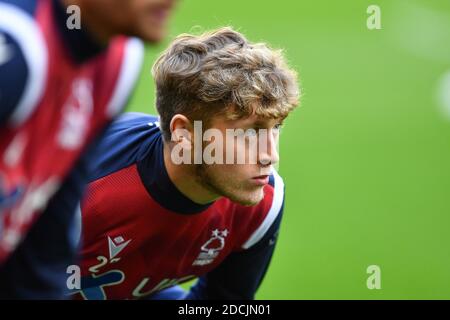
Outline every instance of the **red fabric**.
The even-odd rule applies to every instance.
[[[232,252],[241,250],[243,244],[261,224],[270,209],[273,198],[273,187],[268,184],[265,188],[265,197],[258,205],[251,207],[240,206],[225,198],[220,199],[202,212],[195,214],[181,214],[169,211],[153,200],[141,182],[135,164],[95,181],[89,185],[82,207],[83,230],[82,275],[98,277],[108,272],[118,271],[123,274],[122,282],[102,287],[107,299],[137,298],[159,290],[165,286],[192,277],[202,275],[215,268]],[[201,253],[214,248],[217,254],[208,265],[193,265]],[[109,239],[122,239],[122,244],[131,240],[116,256],[111,257]],[[217,229],[223,241],[223,248],[219,237],[212,235]],[[227,236],[222,236],[225,229]]]

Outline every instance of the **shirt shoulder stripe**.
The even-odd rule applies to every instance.
[[[272,204],[270,210],[261,224],[244,244],[242,247],[244,249],[248,249],[257,243],[262,239],[273,223],[276,219],[280,212],[283,204],[284,196],[284,183],[282,179],[274,169],[272,173],[274,180],[274,194]]]

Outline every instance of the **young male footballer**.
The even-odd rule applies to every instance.
[[[70,292],[79,299],[253,299],[271,260],[284,206],[284,182],[272,166],[278,161],[277,142],[281,123],[297,105],[299,93],[295,71],[288,68],[280,51],[275,51],[262,44],[251,43],[241,34],[227,27],[198,36],[180,35],[159,58],[153,68],[157,91],[156,105],[160,118],[138,113],[125,114],[115,121],[102,140],[96,162],[96,169],[81,206],[82,231],[81,270],[81,289]],[[196,277],[200,278],[188,293],[175,285]],[[256,161],[251,161],[250,143],[252,139],[257,142]],[[240,156],[244,161],[236,161]]]
[[[139,39],[124,36],[136,36],[150,42],[158,42],[165,33],[167,17],[174,5],[172,0],[0,0],[0,299],[46,299],[63,298],[66,285],[66,268],[75,254],[75,242],[72,236],[75,213],[90,164],[91,148],[96,146],[95,140],[116,115],[123,109],[139,74],[144,47]]]

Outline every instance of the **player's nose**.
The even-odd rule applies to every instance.
[[[267,166],[275,164],[279,161],[279,154],[277,148],[277,141],[276,137],[272,132],[272,130],[268,130],[267,134],[264,134],[260,136],[261,141],[259,141],[259,152],[258,156],[259,164],[263,166]]]

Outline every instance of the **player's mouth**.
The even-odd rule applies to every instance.
[[[251,179],[254,184],[261,186],[268,184],[269,180],[269,175],[262,175],[254,177]]]

